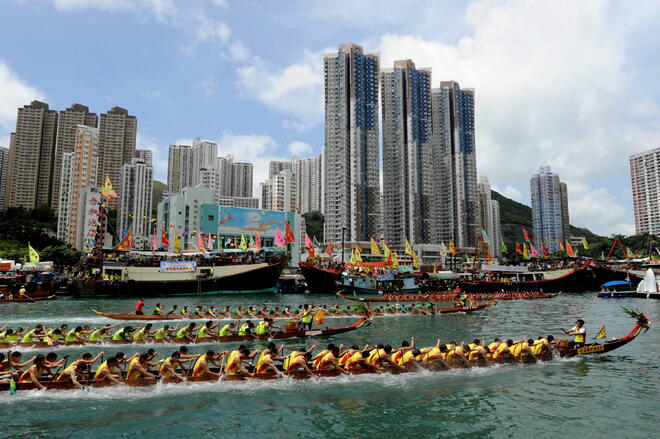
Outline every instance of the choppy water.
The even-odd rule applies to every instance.
[[[657,438],[660,424],[660,358],[657,349],[660,344],[659,328],[652,326],[650,331],[618,351],[599,357],[555,361],[537,365],[516,365],[436,373],[424,372],[403,375],[353,376],[322,380],[166,385],[149,388],[112,388],[93,390],[50,392],[21,392],[13,396],[0,394],[1,438],[92,438],[121,437],[167,438],[274,437],[304,438],[431,437],[490,438],[527,437],[576,437]],[[351,333],[304,342],[359,344],[379,342],[396,344],[415,335],[418,346],[432,345],[438,337],[446,341],[501,337],[517,338],[560,333],[559,327],[570,327],[578,317],[585,319],[592,337],[597,327],[606,324],[608,337],[625,335],[635,323],[621,312],[620,305],[641,309],[653,322],[660,319],[660,302],[640,299],[598,299],[592,294],[566,294],[550,300],[501,302],[494,307],[471,315],[377,317],[372,326]],[[0,305],[0,323],[14,326],[37,322],[100,325],[110,320],[90,314],[90,307],[111,312],[131,312],[133,300],[64,300],[40,303]],[[293,296],[181,298],[178,305],[194,305],[196,300],[217,305],[260,304],[336,303],[335,297]],[[105,346],[70,349],[72,356],[84,351],[133,352],[127,347]],[[328,319],[324,325],[337,326],[351,323],[354,318]],[[285,340],[288,347],[303,347],[301,340]],[[200,352],[209,346],[192,346],[191,351]],[[263,348],[264,342],[254,342],[254,347]],[[164,355],[173,348],[160,347]],[[166,305],[178,302],[167,298]]]

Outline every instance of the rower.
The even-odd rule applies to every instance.
[[[184,306],[180,313],[182,316],[186,316],[188,315],[190,311],[188,307],[189,306]]]
[[[381,349],[376,349],[370,353],[368,360],[369,364],[373,366],[378,368],[382,368],[384,363],[389,364],[395,368],[399,370],[399,366],[391,360],[390,355],[392,351],[392,347],[390,345],[386,345]]]
[[[77,376],[85,371],[86,367],[86,364],[81,362],[74,362],[62,371],[55,380],[57,382],[65,382],[69,381],[73,383],[76,388],[81,389],[84,387],[78,380]]]
[[[312,358],[312,362],[314,369],[318,369],[319,364],[323,357],[332,350],[335,346],[332,342],[327,345],[327,348],[321,351],[316,355]]]
[[[168,315],[172,315],[176,314],[177,308],[178,310],[178,305],[174,304],[170,310],[165,314]]]
[[[468,365],[467,359],[465,357],[465,352],[464,343],[462,342],[460,346],[456,346],[453,342],[449,344],[453,346],[452,350],[448,348],[448,352],[445,355],[445,360],[447,364],[451,366],[455,366]]]
[[[251,329],[255,327],[253,323],[249,320],[244,323],[244,324],[240,326],[238,333],[239,336],[243,336],[252,335],[251,330]]]
[[[495,338],[493,342],[488,345],[488,350],[492,353],[494,353],[497,349],[500,343],[501,343],[501,339],[497,338]]]
[[[46,355],[46,365],[48,368],[61,367],[69,356],[70,355],[65,355],[63,358],[58,361],[57,358],[57,354],[53,352],[51,352]]]
[[[225,371],[227,375],[239,375],[242,373],[253,378],[254,374],[249,372],[242,364],[243,361],[249,358],[250,354],[249,350],[243,346],[237,350],[232,351],[229,355],[226,364]]]
[[[513,344],[513,345],[510,349],[511,353],[515,359],[523,361],[523,354],[531,355],[535,358],[530,348],[531,345],[533,345],[534,341],[533,339],[529,339],[526,341],[521,341]]]
[[[337,362],[337,358],[339,355],[339,350],[337,346],[333,346],[331,350],[323,356],[321,360],[318,365],[317,370],[321,371],[326,370],[337,370],[344,374],[350,373],[339,366]]]
[[[82,335],[83,328],[82,326],[78,326],[68,332],[64,340],[66,343],[70,343],[78,341],[86,341],[86,340]]]
[[[181,354],[177,351],[176,351],[171,354],[172,355],[163,361],[160,367],[159,372],[161,379],[166,380],[185,381],[185,376],[180,374],[176,372],[176,369],[181,366],[180,361]]]
[[[496,350],[493,355],[493,359],[501,361],[507,360],[513,357],[510,351],[510,348],[513,344],[513,340],[509,339],[505,342],[501,342],[498,346]]]
[[[484,346],[485,342],[483,343],[472,343],[469,345],[470,349],[467,354],[467,358],[469,362],[473,363],[481,361],[481,362],[489,363],[488,353],[488,349]],[[474,342],[478,342],[478,339],[475,339]]]
[[[535,341],[531,347],[531,351],[536,357],[543,356],[547,352],[551,345],[554,341],[554,337],[550,334],[547,338],[540,337]]]
[[[291,374],[299,370],[303,370],[308,374],[315,377],[317,376],[308,366],[306,362],[312,360],[312,351],[316,348],[313,345],[309,350],[305,351],[298,351],[294,350],[284,359],[283,364],[283,369],[287,374]]]
[[[168,338],[171,337],[173,332],[178,331],[178,326],[173,328],[170,328],[167,324],[157,330],[156,330],[154,338],[158,341],[163,341]]]
[[[161,315],[162,313],[162,311],[163,305],[159,303],[156,303],[154,310],[153,309],[152,315]]]
[[[119,367],[119,363],[116,357],[111,357],[102,363],[97,369],[94,374],[93,381],[98,382],[104,381],[106,379],[118,385],[125,384],[120,380],[121,376],[121,370]],[[119,375],[113,374],[113,373],[116,368],[119,372]]]
[[[236,321],[232,321],[222,327],[218,334],[221,337],[229,336],[234,335],[237,333],[234,329],[238,324],[240,322]]]
[[[404,340],[401,344],[401,348],[395,350],[391,356],[392,361],[396,364],[400,366],[399,362],[402,358],[404,354],[411,351],[415,349],[415,339],[413,336],[410,343]]]
[[[281,345],[279,349],[277,349],[275,343],[269,342],[266,349],[262,351],[257,361],[255,372],[257,374],[265,373],[270,370],[279,376],[283,376],[276,366],[275,367],[274,361],[283,359],[276,356],[282,353],[284,349],[284,345]]]
[[[195,342],[195,340],[192,335],[196,325],[193,321],[186,327],[184,327],[177,332],[176,337],[177,341],[184,341],[186,340],[191,342]]]
[[[203,377],[211,375],[220,378],[222,370],[222,363],[218,364],[217,361],[221,360],[227,353],[226,351],[221,353],[217,356],[213,350],[208,350],[205,354],[200,356],[196,361],[193,367],[192,372],[192,377]],[[209,363],[215,365],[220,371],[216,373],[211,371],[209,367]]]
[[[312,328],[312,310],[309,306],[308,304],[305,304],[302,309],[301,313],[297,316],[301,318],[301,319],[303,330],[307,326],[307,330],[311,330]]]
[[[130,342],[129,341],[130,334],[133,330],[132,326],[127,326],[125,327],[120,329],[115,332],[112,337],[112,341],[122,341],[126,343]]]
[[[153,324],[149,323],[148,322],[145,326],[139,329],[133,334],[133,339],[132,337],[133,342],[144,342],[148,340],[146,339],[150,337],[153,335],[153,331],[151,329]]]
[[[37,355],[32,365],[25,371],[21,375],[18,382],[21,383],[33,383],[37,387],[42,390],[47,389],[39,382],[39,378],[46,372],[51,375],[53,375],[49,367],[47,367],[46,357],[42,355]]]
[[[569,348],[573,348],[580,347],[584,345],[586,341],[586,330],[584,327],[584,320],[580,319],[576,321],[575,326],[567,331],[568,330],[561,329],[565,334],[574,336],[575,337],[573,342],[569,343]]]
[[[271,329],[279,329],[276,327],[272,326],[274,322],[275,321],[271,318],[265,317],[257,326],[255,331],[257,335],[265,335],[272,336],[272,332]]]
[[[134,357],[130,362],[128,366],[126,377],[126,381],[135,381],[141,378],[155,378],[155,375],[147,371],[146,368],[149,356],[147,353],[141,353],[138,357]]]
[[[26,333],[21,339],[21,343],[32,343],[44,337],[45,333],[43,324],[37,324],[34,328]]]
[[[106,337],[109,330],[117,326],[115,325],[107,325],[102,327],[94,329],[90,334],[89,339],[90,342],[100,342],[104,341],[105,337]]]
[[[204,325],[203,324],[197,333],[197,338],[199,339],[201,338],[214,337],[218,335],[212,330],[218,327],[218,324],[213,324],[213,322],[211,321],[207,321]]]

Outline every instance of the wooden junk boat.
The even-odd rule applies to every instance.
[[[568,357],[604,354],[624,346],[634,340],[644,329],[648,329],[650,322],[644,314],[626,311],[637,320],[636,324],[626,336],[601,343],[590,343],[578,348],[569,348],[565,345],[556,351],[556,355],[563,357]],[[240,375],[224,375],[219,380],[216,376],[188,377],[186,382],[217,382],[221,380],[228,381],[241,381],[253,379],[266,380],[283,379],[273,372],[256,374],[250,378]],[[397,374],[415,372],[417,368],[397,368],[389,367],[382,369],[360,366],[350,370],[350,374],[355,375],[383,373]],[[125,381],[126,385],[133,387],[142,387],[153,386],[160,382],[167,383],[175,382],[170,379],[141,379],[134,381]],[[70,382],[55,382],[51,379],[46,379],[39,382],[49,390],[71,390],[75,386]],[[106,381],[97,382],[92,381],[90,372],[80,377],[80,383],[92,387],[107,387],[113,384]],[[341,371],[335,370],[315,371],[320,377],[335,377],[341,375]],[[34,390],[36,386],[32,383],[16,383],[16,391]],[[294,372],[284,376],[294,379],[307,379],[312,377],[302,372]],[[509,359],[506,363],[520,362],[527,363],[537,362],[535,358],[519,361]],[[488,363],[478,362],[466,366],[469,367],[487,367]],[[11,383],[1,383],[0,391],[9,391]],[[541,357],[541,361],[550,361],[554,356],[550,354]],[[430,370],[446,370],[443,368],[429,367]],[[217,368],[211,370],[216,373],[223,372]],[[181,373],[186,373],[186,370],[180,370]]]
[[[185,344],[216,343],[246,341],[312,337],[338,335],[356,330],[363,326],[370,324],[371,320],[368,316],[364,316],[351,325],[345,327],[305,330],[300,327],[297,321],[286,322],[284,330],[264,335],[240,335],[218,336],[199,338],[195,337],[194,341],[186,340]],[[182,343],[176,339],[166,339],[164,340],[150,340],[143,342],[133,342],[106,340],[99,342],[81,341],[67,342],[51,345],[44,342],[39,342],[23,343],[19,342],[5,343],[0,343],[0,349],[16,347],[51,348],[72,346],[105,344],[114,345],[166,344]]]
[[[329,266],[327,267],[315,264],[311,262],[299,262],[299,267],[304,277],[308,287],[309,292],[312,294],[333,294],[337,292],[341,283],[343,267],[341,264],[333,267]]]

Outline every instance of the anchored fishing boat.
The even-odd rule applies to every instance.
[[[337,292],[338,286],[341,282],[343,266],[338,264],[335,266],[325,266],[319,265],[309,262],[300,262],[299,267],[304,277],[310,293],[315,294],[333,294]]]
[[[533,363],[539,361],[551,361],[555,355],[562,357],[601,355],[622,347],[636,339],[644,329],[648,329],[650,322],[644,314],[626,311],[637,320],[636,324],[626,336],[601,343],[591,343],[577,347],[571,347],[567,344],[560,344],[555,352],[548,350],[542,355],[533,357],[527,356],[518,358],[506,357],[494,361],[479,359],[471,361],[432,363],[428,364],[418,363],[408,367],[399,367],[387,365],[376,367],[361,364],[349,369],[340,370],[336,368],[327,370],[314,370],[315,376],[327,378],[336,377],[347,373],[351,375],[378,374],[385,376],[391,374],[412,373],[422,369],[433,371],[441,371],[450,368],[466,368],[487,367],[495,363],[501,364],[516,363]],[[207,374],[202,376],[188,376],[188,370],[182,369],[176,370],[186,377],[185,382],[191,383],[229,381],[290,379],[306,379],[313,378],[307,372],[300,370],[288,372],[281,366],[277,366],[278,372],[256,373],[254,366],[248,366],[247,370],[252,375],[248,376],[238,373],[220,376]],[[126,379],[126,372],[121,372],[121,383],[131,387],[144,387],[153,386],[159,383],[173,383],[182,382],[175,377],[161,378],[157,376],[153,378],[141,378],[133,380]],[[44,378],[38,382],[48,390],[70,390],[76,387],[72,381],[57,381],[53,378]],[[91,372],[85,372],[77,377],[79,382],[88,387],[107,387],[113,384],[106,380],[95,381]],[[0,384],[0,391],[25,391],[37,389],[37,385],[30,382],[19,382],[14,384],[7,382]],[[222,374],[222,368],[208,368],[215,374]]]
[[[389,273],[378,274],[374,276],[345,273],[342,276],[341,290],[362,294],[412,294],[417,293],[421,290],[415,282],[415,278],[404,273],[388,272]]]

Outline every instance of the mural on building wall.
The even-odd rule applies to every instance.
[[[222,234],[239,234],[245,232],[274,233],[278,228],[284,230],[286,219],[286,212],[258,210],[256,209],[250,209],[223,206],[219,207],[218,224]]]

